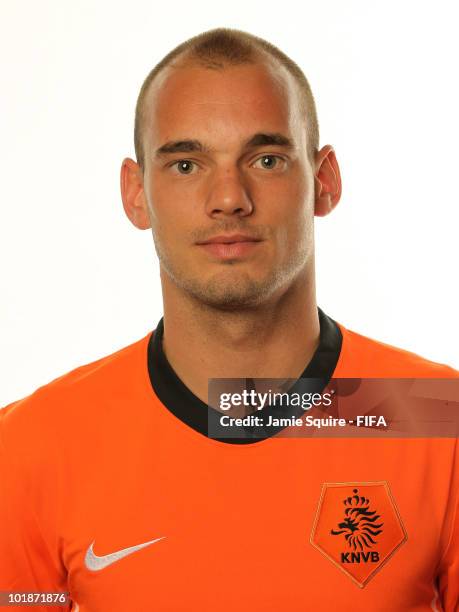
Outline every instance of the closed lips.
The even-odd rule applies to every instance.
[[[228,244],[240,242],[256,242],[260,240],[249,236],[241,235],[234,235],[232,236],[217,236],[205,241],[197,243],[200,244],[212,244],[217,243],[224,244]]]

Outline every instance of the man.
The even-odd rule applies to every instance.
[[[241,438],[208,437],[208,379],[311,379],[328,381],[332,378],[458,378],[458,371],[352,332],[326,315],[315,302],[313,217],[329,214],[341,199],[341,178],[333,147],[318,147],[318,129],[313,97],[303,73],[289,58],[267,42],[239,31],[221,29],[200,34],[172,51],[148,76],[138,98],[135,129],[136,160],[124,159],[121,171],[121,190],[125,213],[138,229],[151,229],[160,265],[165,314],[153,332],[122,350],[68,373],[1,411],[1,502],[0,591],[69,593],[73,611],[192,610],[296,611],[303,610],[456,610],[459,603],[458,451],[456,438],[404,439],[292,437],[272,434]]]

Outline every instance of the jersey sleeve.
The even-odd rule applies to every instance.
[[[440,600],[441,601],[445,612],[457,612],[459,609],[459,513],[456,506],[456,515],[450,542],[446,553],[441,564],[439,576],[438,576]]]
[[[440,563],[437,578],[439,597],[444,612],[457,612],[459,609],[459,444],[456,438],[456,457],[453,476],[454,482],[452,486],[451,497],[450,514],[451,518],[450,522],[449,535],[444,553]]]
[[[52,492],[52,485],[50,478],[53,474],[45,469],[48,460],[43,452],[47,440],[42,440],[38,446],[30,443],[36,433],[38,439],[41,433],[32,431],[35,427],[21,428],[25,421],[20,414],[16,416],[15,411],[23,411],[19,405],[12,404],[0,410],[0,592],[4,598],[7,593],[31,592],[36,593],[67,593],[65,570],[56,553],[58,549],[55,528],[57,516],[57,501]],[[42,606],[35,604],[32,608],[38,612],[49,612],[55,610],[70,610],[70,604],[53,605],[49,603]],[[0,602],[0,609],[30,609],[30,605],[3,606]]]

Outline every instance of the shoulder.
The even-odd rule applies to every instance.
[[[366,336],[349,329],[337,322],[343,337],[341,353],[334,376],[353,377],[411,377],[454,378],[459,377],[459,371],[446,364],[435,362],[408,350]]]
[[[106,400],[110,397],[120,398],[125,396],[128,390],[137,388],[139,380],[146,374],[147,346],[151,331],[146,336],[110,354],[76,368],[39,387],[32,393],[5,406],[0,409],[0,433],[6,438],[11,436],[12,442],[22,440],[34,446],[34,437],[41,437],[44,443],[49,442],[55,435],[62,435],[63,430],[69,432],[106,417],[105,411],[113,404]]]

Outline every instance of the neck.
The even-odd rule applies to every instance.
[[[180,379],[198,398],[207,403],[208,378],[298,378],[311,359],[319,343],[320,328],[316,303],[314,275],[306,273],[281,294],[274,297],[268,302],[255,308],[232,311],[225,311],[205,306],[186,295],[163,273],[162,280],[164,307],[164,325],[163,350],[170,364]]]

